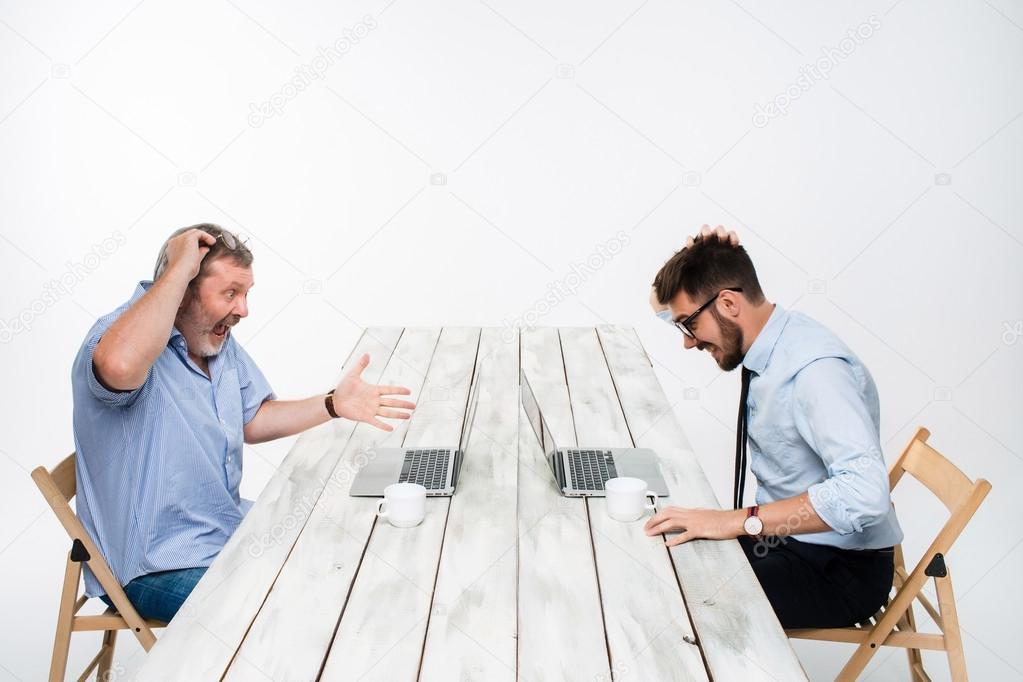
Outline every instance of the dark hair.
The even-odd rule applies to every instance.
[[[167,238],[160,250],[154,271],[154,282],[164,273],[168,264],[168,259],[166,253],[168,243],[174,238],[188,230],[199,229],[217,238],[203,259],[196,277],[190,281],[189,287],[194,290],[208,274],[208,266],[213,262],[222,258],[229,258],[240,267],[250,267],[254,258],[252,253],[240,238],[218,225],[210,223],[202,223],[177,229]],[[233,236],[235,244],[234,248],[229,247],[228,242]],[[228,237],[227,241],[222,237],[225,233]]]
[[[660,304],[667,305],[682,291],[699,305],[724,288],[741,288],[746,299],[755,304],[761,303],[765,298],[751,260],[743,247],[715,237],[709,238],[697,237],[692,245],[677,252],[664,264],[654,279],[653,286]]]

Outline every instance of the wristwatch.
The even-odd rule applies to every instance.
[[[763,522],[758,515],[759,506],[747,507],[747,516],[743,524],[743,528],[747,535],[758,537],[763,533]]]
[[[333,404],[333,400],[334,388],[325,395],[325,406],[327,411],[331,418],[337,419],[341,417],[335,411]]]

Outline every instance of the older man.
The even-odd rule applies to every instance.
[[[682,334],[683,348],[707,351],[725,372],[742,366],[742,378],[733,502],[734,510],[666,508],[647,521],[646,532],[651,535],[680,530],[667,544],[672,545],[696,539],[738,539],[783,626],[787,627],[844,627],[874,614],[887,599],[893,579],[893,547],[903,536],[890,500],[887,474],[879,440],[879,398],[871,373],[840,339],[813,319],[767,301],[751,260],[732,232],[706,230],[675,255],[657,272],[651,301],[656,313],[671,320]],[[742,506],[748,444],[750,467],[758,482],[755,506]]]
[[[405,387],[369,385],[360,378],[370,359],[363,355],[332,392],[300,400],[277,400],[266,378],[232,334],[232,328],[248,315],[248,295],[253,287],[252,253],[234,234],[209,223],[176,230],[162,246],[152,281],[140,282],[130,300],[92,325],[79,351],[72,369],[78,495],[77,513],[141,616],[169,621],[240,523],[251,502],[239,498],[243,443],[258,443],[295,434],[336,417],[362,421],[391,430],[380,418],[407,418],[415,404],[389,396],[410,394]],[[109,601],[95,577],[86,570],[86,593]]]

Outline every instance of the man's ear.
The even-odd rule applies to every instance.
[[[740,314],[742,307],[745,303],[745,299],[738,292],[724,291],[718,296],[721,303],[725,314],[730,317],[736,317]]]
[[[186,287],[184,294],[178,308],[178,312],[184,311],[186,309],[191,305],[193,299],[196,295],[192,281]]]

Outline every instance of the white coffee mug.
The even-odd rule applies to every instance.
[[[384,498],[377,503],[377,515],[388,520],[391,525],[400,528],[407,528],[419,525],[425,517],[425,511],[426,489],[421,485],[407,482],[391,484],[384,489]]]
[[[639,478],[623,477],[608,479],[605,485],[607,511],[609,516],[618,521],[629,522],[634,521],[642,517],[645,511],[656,509],[655,504],[648,503],[647,497],[652,495],[656,500],[656,493],[647,489],[647,483]]]

